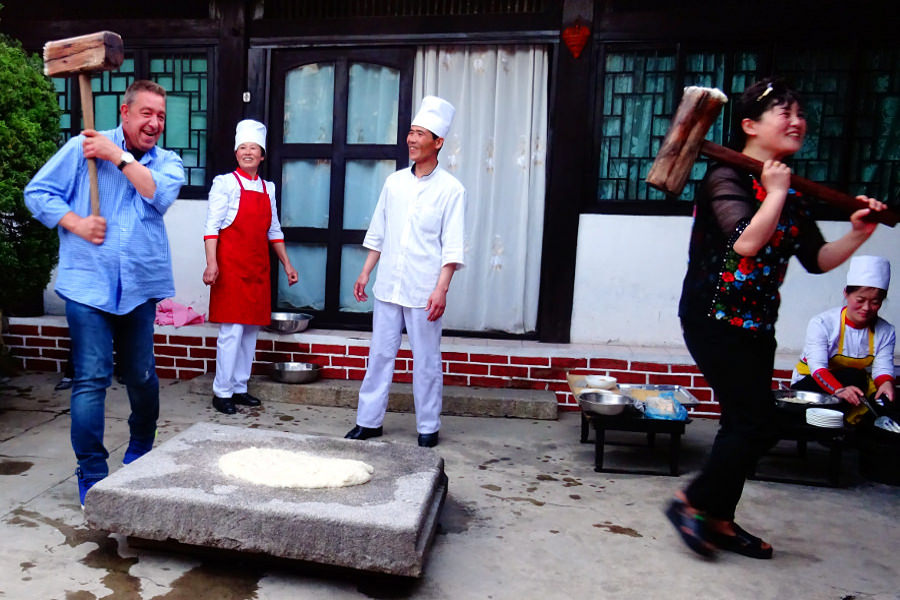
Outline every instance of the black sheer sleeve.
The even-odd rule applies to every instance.
[[[752,217],[756,210],[755,201],[751,195],[750,180],[748,175],[739,172],[730,167],[720,165],[713,168],[709,175],[704,181],[704,196],[709,199],[711,211],[718,226],[722,233],[728,236]]]

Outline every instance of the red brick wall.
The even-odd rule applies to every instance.
[[[571,393],[566,378],[567,373],[609,375],[622,383],[645,384],[674,384],[687,387],[702,403],[690,412],[696,416],[716,416],[720,412],[708,385],[695,366],[596,357],[524,356],[477,352],[448,351],[443,353],[444,385],[545,390],[554,391],[561,410],[577,410],[577,402]],[[324,344],[258,339],[253,373],[264,374],[269,363],[281,361],[312,362],[323,366],[322,378],[361,380],[365,374],[368,346],[350,342],[346,344]],[[69,341],[67,328],[57,326],[13,324],[3,340],[23,370],[62,371],[68,354]],[[160,378],[189,379],[215,370],[216,337],[206,335],[156,334],[154,338],[157,372]],[[396,363],[394,381],[408,383],[412,381],[412,355],[408,349],[400,349]],[[789,382],[791,371],[777,369],[773,386]]]

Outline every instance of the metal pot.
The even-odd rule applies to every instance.
[[[314,381],[319,378],[321,370],[321,366],[313,363],[293,362],[278,362],[272,364],[270,376],[273,380],[284,383],[306,383]]]
[[[608,416],[619,415],[629,407],[633,407],[635,402],[632,397],[619,393],[607,390],[598,389],[594,389],[589,391],[583,392],[579,395],[579,404],[583,411]]]
[[[805,413],[806,409],[811,407],[822,408],[831,407],[839,405],[841,401],[838,397],[815,392],[799,390],[788,389],[774,391],[776,406],[787,411],[798,413]]]
[[[308,327],[309,321],[313,318],[312,315],[301,313],[273,312],[271,315],[271,320],[266,329],[273,332],[283,334],[291,334],[303,331]]]

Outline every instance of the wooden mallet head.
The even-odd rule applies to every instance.
[[[45,75],[58,77],[76,74],[96,72],[116,69],[121,65],[124,59],[124,47],[122,39],[118,34],[108,31],[103,31],[65,39],[47,42],[44,46],[43,53]]]
[[[680,194],[700,153],[705,137],[718,116],[722,106],[727,102],[727,96],[717,88],[691,86],[685,88],[683,97],[646,179],[647,183],[662,191],[676,196]]]
[[[94,111],[90,79],[91,73],[116,69],[121,65],[124,59],[124,47],[122,39],[118,34],[108,31],[94,33],[61,40],[47,42],[44,46],[43,55],[45,76],[61,76],[78,75],[83,119],[85,129],[94,129]],[[91,201],[91,211],[93,215],[100,215],[98,176],[96,159],[90,157],[87,161],[89,173]]]

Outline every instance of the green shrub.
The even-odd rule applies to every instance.
[[[60,112],[56,94],[49,79],[44,76],[42,60],[36,55],[27,55],[16,40],[0,35],[0,283],[0,311],[23,315],[46,288],[58,257],[58,237],[56,229],[48,229],[32,217],[24,203],[23,190],[28,181],[58,148]]]

